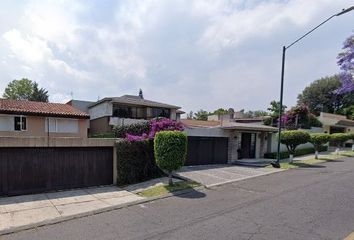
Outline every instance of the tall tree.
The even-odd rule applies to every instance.
[[[43,88],[39,88],[37,83],[25,78],[18,80],[14,80],[9,83],[5,89],[3,96],[5,98],[19,100],[26,100],[35,101],[48,102],[49,94],[48,96],[48,91],[47,91]]]
[[[354,34],[352,35],[346,39],[343,45],[343,52],[339,53],[338,58],[337,56],[338,62],[337,62],[342,71],[340,75],[341,82],[341,86],[338,88],[337,93],[339,94],[350,93],[354,92]]]
[[[31,97],[29,99],[30,101],[47,102],[48,102],[48,96],[49,98],[48,92],[47,90],[43,88],[39,88],[37,82],[34,82],[33,85],[33,91]]]
[[[229,112],[227,109],[219,108],[218,109],[211,113],[209,114],[214,115],[222,115],[230,113]]]
[[[354,104],[354,98],[353,94],[348,93],[344,93],[340,95],[336,93],[336,89],[338,89],[341,85],[340,79],[338,75],[322,78],[313,82],[308,86],[304,89],[302,93],[298,95],[298,105],[307,105],[311,113],[318,115],[321,111],[331,113],[341,113],[342,110]]]
[[[280,103],[281,102],[273,100],[270,104],[270,107],[266,109],[269,111],[270,111],[271,115],[273,118],[277,118],[279,117]],[[288,106],[283,105],[282,108],[282,113],[284,113],[284,112],[287,107]]]
[[[206,121],[208,118],[209,113],[208,112],[201,109],[197,112],[195,113],[194,114],[194,119],[198,120],[202,120]]]

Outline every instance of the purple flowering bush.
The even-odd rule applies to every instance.
[[[346,93],[353,92],[354,90],[354,77],[353,79],[354,71],[354,34],[352,35],[346,39],[343,45],[343,49],[344,51],[339,54],[337,63],[342,71],[340,75],[341,83],[342,81],[342,86],[338,89],[337,89],[336,93],[340,95]]]
[[[135,141],[150,140],[154,139],[155,136],[157,132],[164,131],[183,131],[184,127],[182,123],[178,122],[165,118],[158,118],[150,120],[150,129],[149,133],[143,133],[140,135],[138,135],[126,134],[126,140],[131,141]]]

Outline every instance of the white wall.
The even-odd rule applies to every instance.
[[[14,131],[14,116],[2,115],[0,115],[0,131]]]
[[[89,110],[90,120],[91,120],[107,116],[112,116],[113,114],[112,102],[106,101],[90,108]]]
[[[147,122],[148,122],[148,120],[142,119],[136,119],[124,118],[114,117],[110,117],[109,124],[110,125],[116,126],[129,125],[138,123]]]

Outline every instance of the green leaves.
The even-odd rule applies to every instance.
[[[187,137],[185,133],[177,131],[162,131],[155,134],[154,147],[155,159],[158,166],[162,169],[169,172],[177,170],[183,166],[186,158],[187,150]]]
[[[310,141],[310,136],[307,132],[299,130],[288,130],[290,131],[285,131],[281,132],[281,143],[286,145],[289,151],[289,153],[293,154],[294,153],[297,146],[301,144],[304,144]]]
[[[20,80],[14,80],[8,84],[6,88],[5,89],[3,96],[5,98],[17,100],[28,100],[33,101],[48,102],[49,94],[48,96],[48,91],[47,91],[43,88],[38,88],[38,84],[37,83],[25,78],[24,78]]]
[[[310,133],[310,138],[309,142],[312,143],[317,151],[320,147],[330,141],[330,135],[325,133],[312,133],[311,135]]]

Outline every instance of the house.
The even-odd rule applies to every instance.
[[[135,123],[142,122],[158,117],[164,117],[172,120],[176,120],[180,119],[180,115],[185,113],[177,110],[181,108],[180,107],[164,103],[162,103],[144,99],[142,95],[137,96],[133,95],[124,95],[120,97],[110,97],[104,98],[88,106],[88,110],[90,117],[90,133],[94,134],[111,132],[114,125],[127,125]]]
[[[67,104],[54,103],[38,102],[20,100],[0,99],[0,136],[10,136],[33,137],[45,137],[49,136],[54,137],[79,137],[86,138],[89,124],[89,115]]]
[[[354,121],[346,118],[346,116],[321,112],[319,118],[318,116],[318,120],[323,124],[323,131],[330,134],[333,133],[354,133]]]
[[[181,121],[185,127],[185,131],[188,136],[188,150],[187,165],[212,164],[221,164],[230,163],[242,159],[248,159],[263,158],[264,153],[273,151],[272,150],[274,138],[277,128],[253,123],[243,123],[227,121],[223,122],[219,121],[203,121],[182,119]]]

